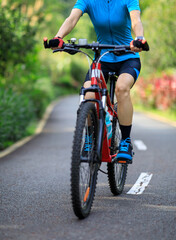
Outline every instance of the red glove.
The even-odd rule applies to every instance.
[[[58,48],[56,47],[60,48],[63,48],[64,43],[63,39],[59,37],[56,37],[52,39],[49,41],[49,47],[52,48]]]

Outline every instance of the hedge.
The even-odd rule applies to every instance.
[[[11,143],[16,141],[20,139],[26,135],[26,128],[34,117],[34,106],[32,102],[28,97],[27,95],[22,95],[15,93],[11,90],[6,90],[1,88],[0,91],[0,150],[1,150],[10,145]]]

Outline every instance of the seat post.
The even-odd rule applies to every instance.
[[[110,95],[111,103],[114,104],[114,96],[115,88],[115,84],[117,80],[117,77],[115,76],[115,72],[109,72],[110,84]]]

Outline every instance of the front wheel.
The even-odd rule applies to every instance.
[[[127,174],[128,165],[126,164],[122,164],[114,162],[107,164],[108,178],[109,184],[111,191],[114,195],[118,195],[121,194],[124,188],[125,183]],[[111,150],[111,155],[118,153],[118,148],[121,138],[121,133],[119,125],[118,119],[114,117],[113,120],[112,127],[112,131]],[[114,107],[114,110],[117,111],[117,102]]]
[[[89,102],[85,102],[87,103],[83,103],[78,111],[77,121],[74,135],[72,155],[71,172],[71,190],[72,204],[75,215],[79,218],[82,219],[88,216],[90,212],[94,198],[97,180],[97,177],[99,166],[96,155],[97,147],[97,142],[98,122],[96,109],[94,104]]]

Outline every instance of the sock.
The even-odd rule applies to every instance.
[[[132,125],[128,126],[120,125],[120,127],[122,135],[122,139],[125,140],[125,139],[130,137],[130,136]]]

